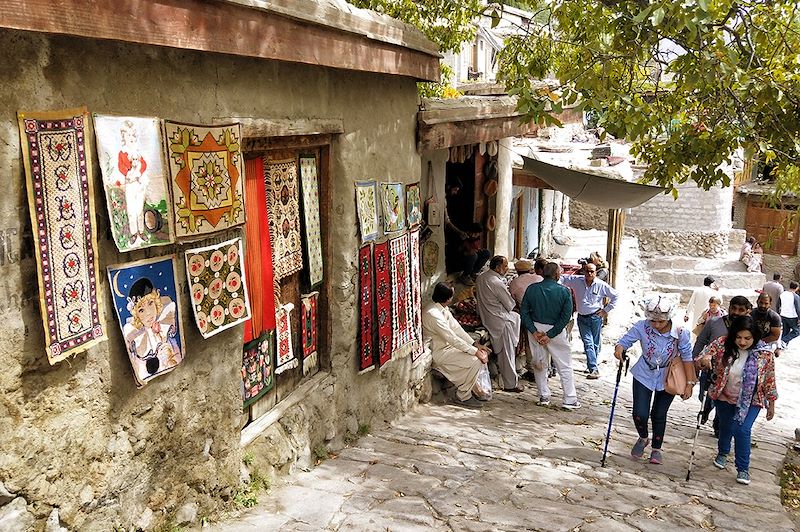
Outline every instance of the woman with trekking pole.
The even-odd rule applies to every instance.
[[[750,316],[739,316],[732,321],[727,337],[718,338],[703,350],[698,359],[698,364],[705,369],[711,369],[711,385],[707,393],[715,402],[719,424],[718,453],[713,463],[718,469],[725,469],[733,438],[735,445],[735,464],[737,471],[736,482],[746,485],[750,483],[749,465],[750,461],[752,425],[763,407],[767,410],[766,419],[771,420],[774,415],[777,396],[774,356],[760,340],[761,330]]]
[[[688,330],[680,326],[672,320],[675,310],[675,305],[673,301],[663,296],[653,296],[642,303],[646,319],[635,323],[625,335],[620,339],[615,347],[615,357],[621,361],[624,352],[638,341],[641,345],[642,354],[631,369],[633,380],[633,418],[639,437],[631,450],[631,458],[637,460],[642,457],[647,446],[651,443],[648,430],[648,421],[652,419],[652,447],[649,462],[653,464],[663,463],[662,447],[667,418],[667,413],[675,395],[665,391],[665,379],[670,362],[676,357],[680,357],[685,375],[686,385],[681,397],[685,400],[691,396],[696,379],[691,351],[690,334]]]

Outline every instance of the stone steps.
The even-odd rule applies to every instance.
[[[736,289],[740,290],[761,289],[766,281],[765,275],[761,273],[752,273],[744,271],[707,271],[662,269],[650,270],[650,277],[652,282],[657,285],[675,285],[690,288],[702,286],[704,282],[705,277],[709,275],[713,277],[720,289]]]
[[[662,256],[643,259],[648,270],[687,270],[696,272],[700,271],[707,275],[717,276],[722,272],[736,272],[747,273],[745,265],[737,259],[738,253],[734,256],[729,256],[724,259],[714,259],[698,257],[674,256]]]
[[[673,285],[667,284],[654,284],[654,291],[658,292],[678,294],[679,296],[681,305],[685,306],[688,302],[696,286]],[[723,307],[727,308],[729,302],[732,297],[739,295],[747,297],[755,306],[758,294],[754,288],[720,288],[718,294],[722,299]]]

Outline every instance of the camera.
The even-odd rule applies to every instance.
[[[590,259],[584,258],[580,258],[582,259],[578,259],[578,264],[582,266],[586,265],[589,261],[590,263]]]

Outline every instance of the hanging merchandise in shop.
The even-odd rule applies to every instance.
[[[374,244],[375,283],[377,322],[378,331],[377,336],[378,365],[382,366],[392,359],[393,330],[392,315],[393,303],[391,281],[390,264],[389,241]]]
[[[303,262],[300,227],[299,194],[297,160],[293,158],[288,160],[274,161],[265,161],[265,186],[269,216],[269,230],[272,244],[274,277],[279,280],[303,269]]]
[[[355,183],[357,211],[362,242],[372,241],[377,237],[379,228],[377,208],[378,204],[376,182],[372,181],[361,181]]]
[[[164,125],[176,224],[176,234],[178,238],[193,239],[245,223],[245,214],[243,179],[243,163],[240,145],[241,133],[239,124],[208,126],[194,125],[165,121]]]
[[[137,387],[142,387],[154,378],[172,371],[183,361],[185,354],[185,344],[177,295],[175,255],[110,266],[107,270],[115,309],[129,357]]]
[[[301,186],[302,190],[305,237],[305,244],[309,285],[313,288],[321,284],[323,279],[323,269],[322,246],[320,223],[319,182],[317,172],[317,159],[313,157],[300,157]]]
[[[374,320],[375,294],[373,283],[374,274],[373,265],[373,247],[371,243],[367,243],[360,248],[358,257],[359,271],[359,371],[365,371],[373,368],[375,363],[375,324]]]
[[[48,360],[53,364],[69,356],[83,351],[105,339],[104,321],[97,299],[98,271],[94,197],[90,150],[89,112],[85,107],[63,111],[18,113],[20,135],[31,219],[33,228],[37,268],[39,279],[39,294]]]
[[[397,232],[404,230],[406,226],[405,211],[405,196],[403,184],[399,183],[380,183],[383,215],[383,228],[385,234]]]
[[[113,239],[118,249],[123,252],[175,242],[174,225],[164,158],[161,121],[157,118],[94,115],[95,138]]]

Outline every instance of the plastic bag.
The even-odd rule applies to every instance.
[[[540,371],[547,368],[549,365],[549,354],[545,347],[531,339],[531,348],[532,364],[533,368]]]
[[[492,387],[490,373],[487,364],[483,364],[478,374],[476,382],[477,387],[481,389],[482,397],[485,401],[491,399],[492,395]]]

